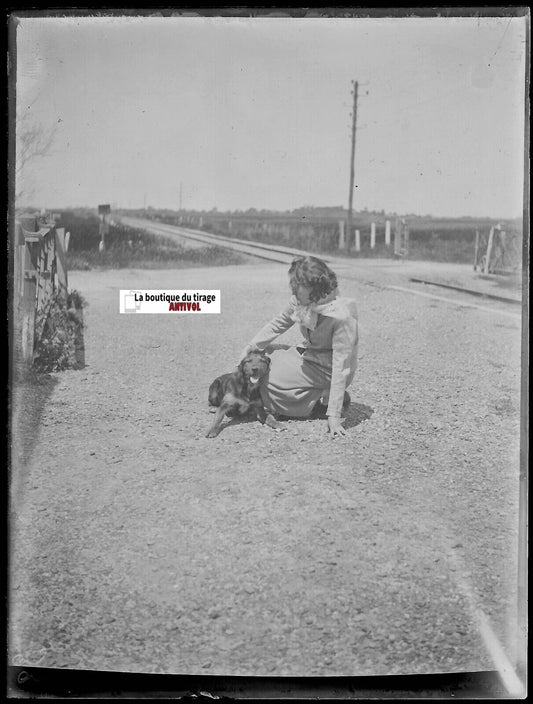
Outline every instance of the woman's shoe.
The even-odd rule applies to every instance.
[[[310,416],[312,419],[323,418],[327,418],[327,406],[323,404],[321,400],[317,401],[313,408]]]
[[[327,406],[328,400],[323,395],[318,402],[314,406],[311,414],[311,418],[327,418]],[[351,399],[349,394],[345,391],[342,407],[343,414],[349,407],[351,403]]]

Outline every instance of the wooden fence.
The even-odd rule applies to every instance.
[[[498,226],[491,228],[488,234],[476,232],[474,263],[474,271],[480,270],[484,274],[510,274],[520,271],[522,264],[522,238],[519,233],[506,232]]]
[[[203,230],[216,234],[248,240],[295,246],[312,251],[329,251],[340,250],[360,252],[364,249],[374,250],[379,243],[392,250],[395,256],[403,257],[408,253],[409,229],[405,219],[398,217],[394,219],[382,219],[378,222],[367,220],[349,233],[345,214],[334,216],[273,215],[222,214],[199,213],[186,213],[178,215],[148,216],[169,224]]]
[[[22,216],[16,220],[15,229],[14,264],[14,320],[15,348],[19,353],[22,361],[32,365],[36,346],[41,337],[53,298],[57,293],[67,301],[68,291],[67,261],[66,256],[70,235],[62,228],[58,228],[52,223],[43,222],[32,216]]]

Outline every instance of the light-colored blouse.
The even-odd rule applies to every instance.
[[[319,311],[314,330],[300,324],[300,330],[304,338],[303,342],[297,347],[304,347],[305,351],[302,355],[302,365],[307,361],[319,366],[323,374],[330,382],[330,389],[327,416],[340,416],[344,397],[344,392],[351,382],[357,367],[358,345],[359,340],[357,307],[353,299],[338,297],[328,304],[317,307]],[[263,350],[280,335],[294,325],[299,316],[294,313],[298,307],[292,297],[289,305],[267,323],[250,341],[251,345]]]

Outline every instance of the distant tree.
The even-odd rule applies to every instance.
[[[15,124],[15,201],[16,205],[23,198],[28,199],[33,195],[35,187],[31,185],[31,173],[37,169],[41,160],[50,155],[57,131],[57,124],[49,127],[35,121],[31,113],[27,110],[17,114]]]

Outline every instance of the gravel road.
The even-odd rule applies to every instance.
[[[481,611],[510,658],[515,644],[520,403],[520,309],[436,290],[434,298],[401,289],[422,290],[407,280],[412,268],[375,263],[339,264],[341,293],[358,299],[361,325],[361,363],[352,386],[346,438],[329,439],[323,420],[289,420],[283,433],[250,421],[227,424],[217,439],[208,439],[207,387],[214,376],[232,369],[244,344],[288,297],[286,266],[264,263],[203,269],[71,272],[69,284],[86,298],[86,368],[44,376],[37,388],[21,384],[14,389],[12,480],[11,485],[10,664],[149,672],[273,676],[311,676],[412,674],[495,669],[478,623]],[[221,315],[118,315],[119,289],[221,289]],[[451,282],[466,270],[443,265],[432,268]],[[281,341],[296,342],[300,338],[293,329]]]

